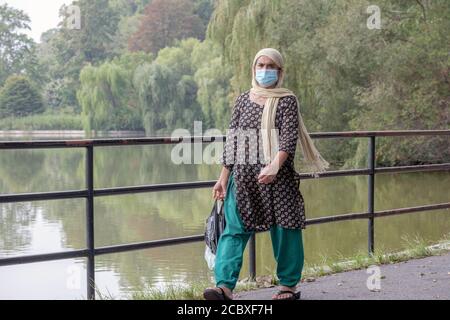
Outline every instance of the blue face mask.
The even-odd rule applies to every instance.
[[[278,70],[274,69],[267,69],[265,70],[256,70],[255,79],[262,87],[268,87],[274,84],[278,81]]]

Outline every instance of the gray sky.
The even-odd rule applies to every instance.
[[[60,20],[58,15],[59,13],[59,8],[64,4],[71,4],[73,0],[0,0],[0,4],[7,4],[10,6],[23,11],[31,18],[31,31],[27,30],[25,33],[32,37],[38,43],[41,35],[41,34],[49,29],[56,27]]]

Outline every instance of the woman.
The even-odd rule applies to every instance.
[[[254,59],[252,69],[252,89],[243,93],[238,97],[234,106],[224,151],[221,161],[223,167],[218,181],[213,190],[213,198],[224,201],[226,227],[220,239],[216,253],[215,272],[216,287],[206,289],[203,296],[208,300],[229,300],[233,298],[232,293],[238,280],[241,267],[243,254],[247,241],[254,232],[270,230],[272,246],[277,264],[277,275],[281,286],[272,299],[293,300],[300,298],[300,292],[296,292],[296,286],[300,280],[304,261],[302,231],[305,227],[305,217],[304,200],[299,188],[300,178],[294,167],[294,159],[298,140],[304,156],[315,168],[314,174],[325,171],[329,164],[318,153],[302,121],[296,96],[291,91],[281,87],[285,73],[283,58],[276,49],[266,48],[258,52]],[[256,144],[250,142],[253,138],[241,139],[242,135],[247,137],[256,131]],[[237,146],[244,141],[244,148]]]

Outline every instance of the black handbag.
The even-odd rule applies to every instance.
[[[225,228],[226,224],[223,206],[224,202],[223,200],[218,200],[216,199],[209,217],[208,217],[206,221],[205,236],[205,240],[206,244],[215,256],[217,250],[219,239]]]

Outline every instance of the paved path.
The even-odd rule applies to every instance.
[[[370,291],[367,286],[367,280],[373,273],[367,273],[366,269],[352,271],[321,277],[312,282],[305,282],[300,284],[299,288],[302,292],[302,300],[325,300],[332,299],[336,300],[347,299],[375,300],[382,299],[397,299],[408,300],[433,299],[450,300],[450,252],[443,255],[412,260],[400,263],[380,266],[381,275],[380,286],[380,291]],[[269,288],[248,292],[236,293],[235,298],[238,300],[246,300],[250,299],[261,300],[268,300],[275,293],[277,288]]]

